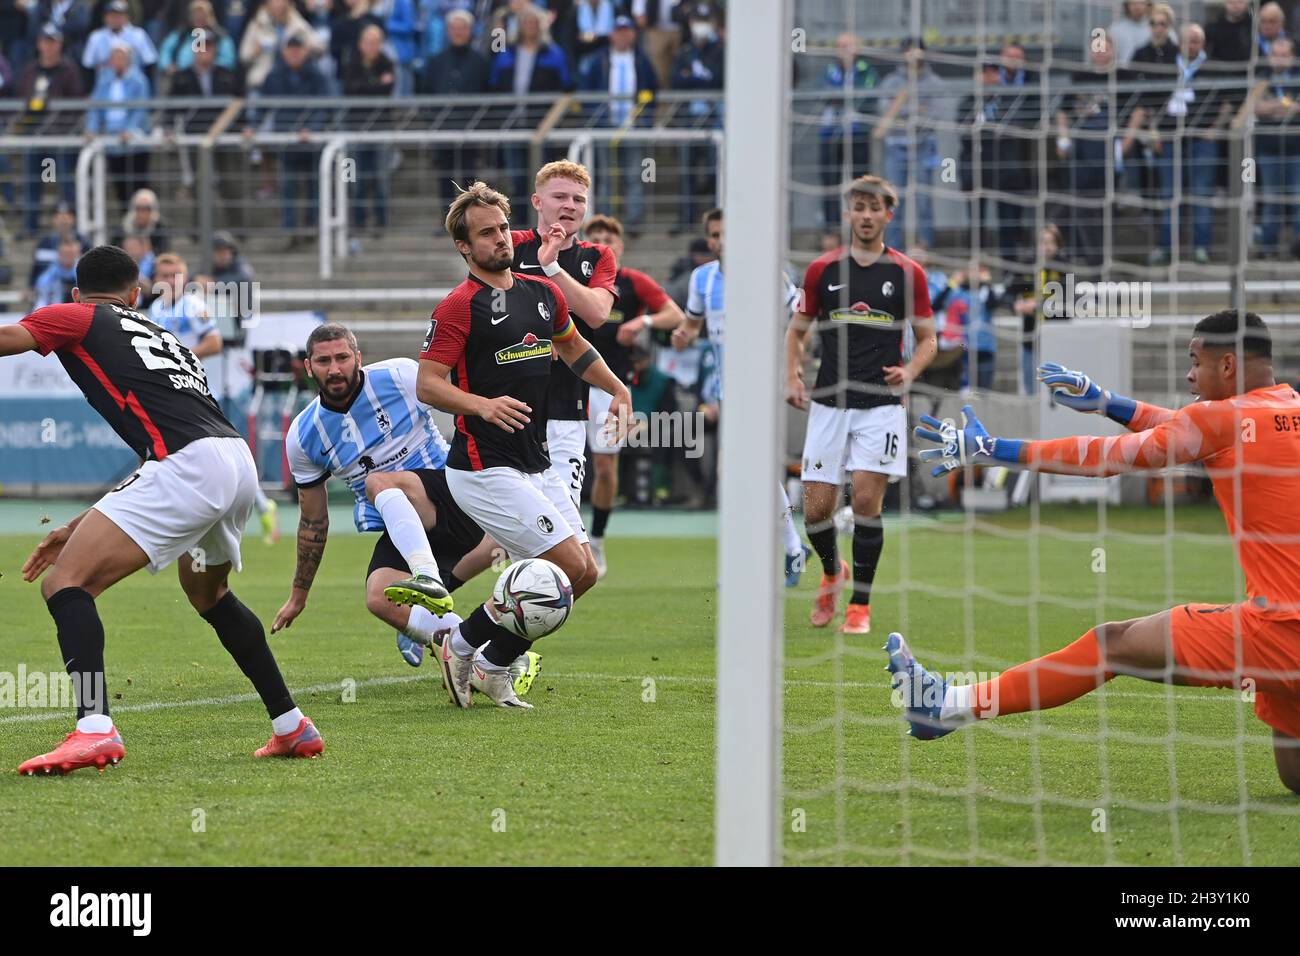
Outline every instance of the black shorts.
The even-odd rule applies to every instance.
[[[456,503],[448,487],[444,469],[416,469],[411,472],[420,477],[426,494],[436,509],[437,517],[435,526],[427,531],[428,541],[444,581],[461,558],[480,544],[484,535],[483,531]],[[366,577],[381,568],[409,571],[406,561],[385,531],[376,544]]]

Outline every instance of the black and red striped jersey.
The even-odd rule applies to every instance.
[[[615,282],[617,267],[612,251],[608,247],[576,238],[572,245],[558,254],[557,264],[577,282],[587,287],[605,289],[614,294],[617,306],[618,290]],[[549,418],[555,420],[586,420],[588,416],[588,385],[573,374],[565,363],[556,360],[552,367],[552,380],[548,407]],[[541,240],[536,229],[511,231],[514,248],[514,270],[527,276],[544,277],[538,258]],[[584,322],[578,326],[585,331],[591,330]]]
[[[631,384],[633,370],[628,347],[617,342],[617,335],[625,322],[648,313],[658,312],[671,299],[660,285],[646,273],[630,268],[619,268],[616,277],[617,299],[606,322],[598,328],[588,330],[586,336],[615,375],[626,384]]]
[[[241,437],[211,396],[202,363],[172,335],[138,312],[117,304],[69,303],[46,306],[19,321],[35,338],[41,355],[53,352],[91,405],[117,433],[143,460],[161,460],[192,442],[207,437]]]
[[[883,368],[901,365],[905,330],[909,318],[929,318],[932,314],[926,273],[917,263],[895,249],[886,247],[874,262],[865,266],[858,264],[842,245],[813,261],[806,270],[800,312],[813,320],[820,342],[820,364],[813,392],[813,402],[840,408],[862,408],[901,403],[901,398],[886,385]]]
[[[490,398],[507,395],[526,403],[531,409],[528,427],[511,433],[476,416],[456,416],[454,436],[445,466],[451,469],[472,470],[506,466],[528,473],[543,472],[550,464],[547,448],[547,401],[551,380],[552,343],[567,341],[577,334],[563,295],[552,281],[517,274],[510,289],[495,289],[471,274],[435,308],[420,358],[436,361],[451,368],[451,381],[463,391]]]

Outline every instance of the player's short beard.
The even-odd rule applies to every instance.
[[[481,259],[476,255],[471,254],[471,258],[474,264],[480,269],[486,272],[503,272],[508,270],[512,264],[513,260],[509,254],[504,254],[498,257],[494,252],[488,259]]]
[[[322,393],[328,401],[337,404],[341,404],[347,401],[358,389],[360,384],[361,368],[358,363],[351,376],[347,381],[347,387],[341,395],[335,396],[332,390],[332,385],[329,378],[321,383]]]

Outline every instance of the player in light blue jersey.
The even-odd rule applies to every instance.
[[[718,258],[696,268],[690,276],[685,321],[673,332],[672,341],[675,348],[684,349],[698,338],[701,328],[707,329],[708,343],[713,352],[713,377],[706,380],[702,389],[702,400],[708,403],[720,402],[722,391],[722,376],[725,323],[725,285],[722,267],[723,242],[723,215],[721,209],[712,209],[703,216],[707,239],[711,250]],[[781,486],[786,585],[791,588],[797,585],[810,551],[801,540],[793,520],[793,512],[785,487]],[[782,277],[787,313],[797,306],[798,291],[784,273]]]
[[[183,258],[173,253],[167,253],[156,258],[153,288],[155,296],[149,308],[149,317],[156,325],[171,333],[200,360],[221,354],[224,344],[216,321],[211,315],[204,298],[187,289],[187,265]],[[256,489],[255,508],[259,512],[264,542],[274,545],[280,538],[276,503],[267,497],[259,484]]]
[[[332,475],[345,483],[355,496],[353,518],[358,532],[382,531],[367,572],[366,603],[371,613],[398,631],[398,647],[407,662],[419,667],[425,647],[439,643],[439,636],[458,622],[449,593],[491,565],[496,543],[457,505],[447,486],[444,469],[448,447],[432,418],[432,409],[416,400],[417,362],[406,357],[363,365],[354,335],[341,324],[316,327],[307,341],[308,370],[321,392],[294,420],[286,437],[286,455],[301,498],[297,566],[290,596],[275,618],[272,633],[289,626],[304,608],[328,535],[328,506],[324,482]],[[384,595],[387,586],[416,574],[440,608],[437,612],[418,605],[409,607],[391,603]],[[523,696],[537,672],[537,654],[516,661],[516,693]]]

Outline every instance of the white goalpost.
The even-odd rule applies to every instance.
[[[776,480],[782,438],[779,349],[784,320],[780,282],[785,260],[788,169],[787,114],[791,49],[791,0],[749,0],[727,21],[724,192],[726,235],[724,270],[728,277],[727,312],[745,321],[733,322],[724,354],[725,399],[721,418],[718,610],[717,765],[715,804],[715,860],[718,865],[763,866],[780,863],[778,804],[781,795],[782,669],[781,582],[775,556],[781,554],[778,521],[780,510]]]

